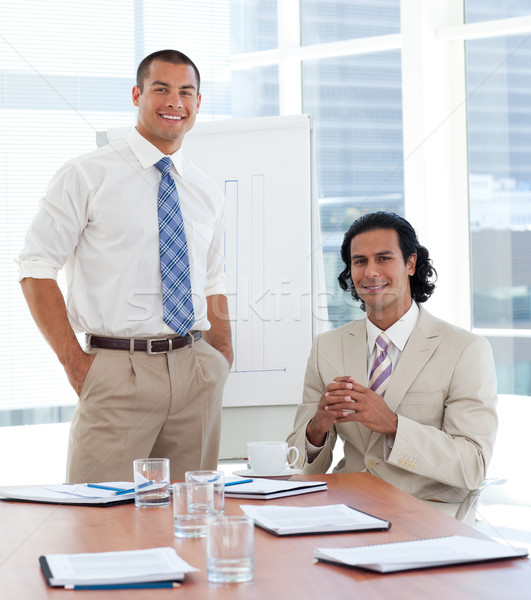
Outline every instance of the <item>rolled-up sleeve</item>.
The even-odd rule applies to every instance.
[[[26,235],[23,249],[15,260],[18,266],[19,281],[27,277],[41,279],[45,278],[56,279],[58,272],[73,254],[81,234],[87,223],[87,209],[90,190],[82,171],[72,163],[66,163],[51,180],[44,197]]]

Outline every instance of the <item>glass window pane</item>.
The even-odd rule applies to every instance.
[[[57,0],[45,2],[41,0],[24,0],[14,3],[3,0],[0,4],[2,39],[11,52],[7,54],[0,52],[0,70],[30,71],[45,77],[51,75],[75,75],[124,77],[128,75],[135,63],[134,44],[134,30],[135,0],[120,0],[113,2],[98,0],[79,0],[75,3],[68,0]]]
[[[491,20],[510,18],[529,15],[531,12],[531,0],[465,0],[465,22],[470,23]]]
[[[512,36],[467,42],[469,144],[469,179],[474,316],[474,327],[531,329],[531,179],[531,41],[528,36]]]
[[[279,114],[279,99],[278,66],[260,67],[238,71],[233,71],[231,88],[232,106],[231,110],[233,118],[244,118],[268,116],[275,116]]]
[[[277,0],[230,0],[231,6],[231,54],[237,54],[274,49],[278,47],[277,4]]]
[[[137,20],[142,32],[142,49],[140,59],[152,52],[165,48],[176,48],[189,56],[197,66],[201,74],[201,87],[202,101],[198,120],[226,119],[231,117],[230,108],[230,41],[231,5],[230,0],[181,0],[177,2],[167,2],[167,0],[151,0],[143,3],[143,9]],[[161,15],[164,15],[164,23],[161,25]]]
[[[400,32],[400,0],[301,0],[301,24],[302,44],[306,45],[326,43],[366,37],[398,33]]]
[[[101,0],[48,3],[27,0],[16,5],[1,1],[2,33],[0,44],[0,137],[4,151],[0,170],[0,282],[3,292],[0,302],[0,407],[9,417],[0,419],[2,424],[16,423],[19,417],[25,423],[32,423],[31,412],[38,419],[49,413],[57,417],[60,411],[49,411],[47,407],[74,405],[78,398],[66,379],[63,369],[33,322],[17,282],[17,270],[14,260],[22,246],[25,233],[48,182],[59,166],[71,157],[94,149],[96,131],[133,123],[135,110],[131,101],[135,57],[134,50],[134,1],[124,0],[111,4]],[[28,377],[27,364],[32,364],[32,376]],[[24,347],[22,354],[13,349]]]
[[[498,383],[498,393],[503,394],[513,394],[531,396],[531,339],[527,338],[493,337],[489,337],[488,340],[492,347],[496,366],[496,371]]]
[[[338,287],[336,277],[342,269],[339,252],[343,236],[353,220],[362,214],[374,210],[391,210],[403,215],[403,162],[400,51],[390,51],[351,57],[307,61],[303,63],[303,85],[304,111],[315,118],[317,177],[330,321],[334,328],[359,315],[359,310]]]
[[[278,114],[278,70],[276,66],[236,73],[231,82],[230,53],[233,3],[229,0],[182,0],[178,2],[123,0],[91,0],[43,2],[38,0],[20,0],[16,3],[0,0],[2,31],[0,38],[0,137],[4,151],[0,169],[0,282],[3,293],[0,300],[0,425],[19,424],[69,418],[77,397],[67,381],[62,368],[33,322],[17,282],[15,258],[21,249],[26,230],[49,180],[57,169],[68,159],[95,148],[96,131],[134,124],[137,115],[131,99],[137,63],[148,53],[167,47],[175,47],[190,55],[202,72],[202,101],[200,119],[230,118],[234,108],[234,116],[257,116]],[[276,46],[276,1],[245,2],[246,31],[252,40],[259,31],[259,49]],[[27,364],[34,365],[32,378],[27,377]],[[25,349],[23,353],[12,352],[14,347]],[[29,163],[32,177],[27,176]]]

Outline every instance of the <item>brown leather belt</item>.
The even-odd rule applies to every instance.
[[[202,331],[191,331],[184,336],[179,336],[167,338],[134,339],[130,338],[120,338],[96,336],[86,333],[86,343],[88,347],[114,350],[137,351],[147,352],[149,354],[156,354],[165,353],[185,347],[202,338]]]

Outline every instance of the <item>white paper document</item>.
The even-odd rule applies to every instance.
[[[528,555],[526,548],[516,548],[504,545],[492,540],[462,536],[450,536],[445,537],[366,546],[343,548],[316,548],[315,557],[319,560],[336,564],[367,569],[383,573],[424,568],[524,557]]]
[[[305,481],[283,480],[260,478],[255,478],[250,482],[227,486],[225,489],[225,496],[235,498],[260,499],[270,499],[293,495],[326,490],[327,486],[326,482],[318,481]]]
[[[169,547],[140,550],[112,552],[69,554],[51,554],[40,558],[41,567],[50,587],[71,587],[76,586],[136,583],[168,581],[182,581],[186,573],[199,570],[190,565],[177,555],[174,549]]]
[[[134,482],[103,482],[96,484],[54,484],[39,486],[0,488],[0,500],[17,500],[21,501],[63,504],[90,505],[103,505],[129,502],[134,499]],[[101,487],[90,487],[90,485],[103,486]]]
[[[242,505],[241,508],[245,514],[252,518],[258,526],[277,535],[291,535],[315,533],[331,533],[376,530],[387,530],[392,526],[389,522],[349,507],[343,504],[331,505],[305,507],[279,506],[264,506]]]

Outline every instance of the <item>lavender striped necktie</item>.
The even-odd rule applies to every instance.
[[[376,339],[377,355],[370,374],[369,387],[378,394],[383,397],[389,383],[392,370],[392,364],[387,352],[390,341],[388,337],[382,332]]]
[[[160,262],[162,285],[164,322],[168,325],[177,333],[183,336],[189,331],[195,320],[192,299],[188,253],[182,214],[175,182],[170,173],[172,162],[170,158],[165,156],[159,161],[155,165],[162,173],[157,202],[158,208],[160,251]]]

